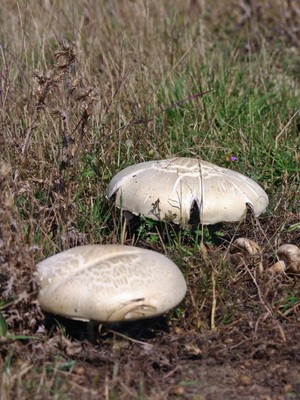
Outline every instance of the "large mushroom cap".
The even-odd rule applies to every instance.
[[[247,204],[251,206],[256,216],[260,215],[266,208],[268,204],[268,197],[264,190],[255,182],[249,178],[237,172],[217,166],[208,162],[191,158],[173,158],[164,160],[145,162],[130,166],[121,171],[114,176],[109,185],[106,194],[108,198],[116,194],[116,206],[137,215],[141,214],[155,220],[165,220],[184,225],[190,220],[192,209],[198,208],[201,224],[212,224],[220,222],[238,221],[245,213]]]
[[[37,271],[40,281],[40,290],[38,299],[41,307],[44,311],[74,319],[85,320],[93,320],[105,322],[113,322],[153,317],[164,313],[177,305],[184,298],[186,291],[186,285],[183,275],[176,265],[164,255],[152,251],[129,246],[115,245],[91,245],[76,247],[50,257],[37,264]]]

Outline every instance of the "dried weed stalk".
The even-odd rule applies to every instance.
[[[33,273],[34,269],[34,261],[32,251],[24,243],[21,231],[22,228],[15,209],[13,194],[9,184],[10,166],[6,163],[0,160],[0,267],[0,297],[3,303],[2,312],[10,328],[18,332],[25,334],[37,330],[40,322],[43,318],[36,300],[37,288],[37,284]]]

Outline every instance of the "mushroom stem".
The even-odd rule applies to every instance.
[[[100,327],[100,326],[99,322],[93,320],[89,320],[87,323],[86,329],[87,337],[88,341],[92,343],[92,344],[96,344],[97,342],[97,336],[96,331],[98,334]]]

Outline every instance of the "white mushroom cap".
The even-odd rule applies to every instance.
[[[280,260],[283,260],[288,268],[295,272],[300,272],[300,250],[296,245],[290,244],[284,244],[279,247],[277,251],[277,254]]]
[[[37,264],[37,271],[40,281],[40,290],[38,299],[42,310],[77,320],[93,320],[105,322],[115,322],[125,320],[133,320],[157,316],[164,313],[177,305],[184,297],[187,290],[185,280],[181,272],[173,262],[165,256],[156,252],[135,247],[119,245],[91,245],[76,247],[50,257]]]
[[[201,224],[214,224],[220,222],[238,221],[245,214],[247,203],[253,208],[255,216],[260,215],[266,208],[268,204],[268,197],[264,190],[255,182],[249,178],[237,172],[217,166],[208,162],[192,158],[173,158],[164,160],[145,162],[130,166],[121,171],[114,176],[109,185],[106,194],[108,198],[116,194],[116,206],[137,215],[141,214],[155,220],[166,220],[185,225],[190,219],[192,209],[196,206],[199,211]]]

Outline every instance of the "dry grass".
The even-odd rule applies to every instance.
[[[3,336],[0,363],[1,400],[16,398],[97,398],[100,392],[105,399],[138,398],[166,398],[179,395],[191,397],[200,390],[193,362],[199,367],[199,374],[205,373],[205,361],[214,358],[218,366],[226,363],[230,388],[237,386],[236,371],[240,368],[242,355],[253,363],[253,378],[261,372],[253,361],[260,350],[264,361],[273,354],[275,364],[295,367],[297,361],[299,321],[299,275],[289,273],[283,276],[260,275],[256,259],[230,255],[228,250],[233,237],[246,236],[259,242],[263,248],[263,270],[276,261],[275,249],[283,242],[299,244],[300,177],[299,118],[299,7],[296,1],[244,1],[228,0],[219,3],[203,0],[151,2],[143,1],[36,1],[4,1],[0,11],[0,149],[0,305],[11,335],[35,335],[36,339],[18,340]],[[245,172],[264,186],[271,197],[270,211],[258,222],[250,217],[238,226],[220,227],[218,247],[209,234],[202,245],[197,232],[185,232],[144,221],[137,235],[126,241],[167,253],[184,270],[190,288],[185,303],[171,314],[161,327],[151,329],[160,333],[143,345],[109,334],[102,339],[101,346],[66,338],[63,332],[45,330],[43,316],[36,302],[37,286],[33,276],[35,262],[51,254],[78,244],[95,243],[119,243],[122,239],[122,225],[103,195],[113,174],[126,165],[150,159],[166,158],[172,155],[199,157]],[[290,381],[282,372],[290,387],[283,390],[283,379],[276,395],[287,396],[297,392],[297,380]],[[222,398],[245,398],[250,392],[239,387]],[[272,396],[266,379],[264,388],[257,395]],[[229,161],[233,153],[239,161],[234,165]],[[156,352],[149,350],[152,343]]]

